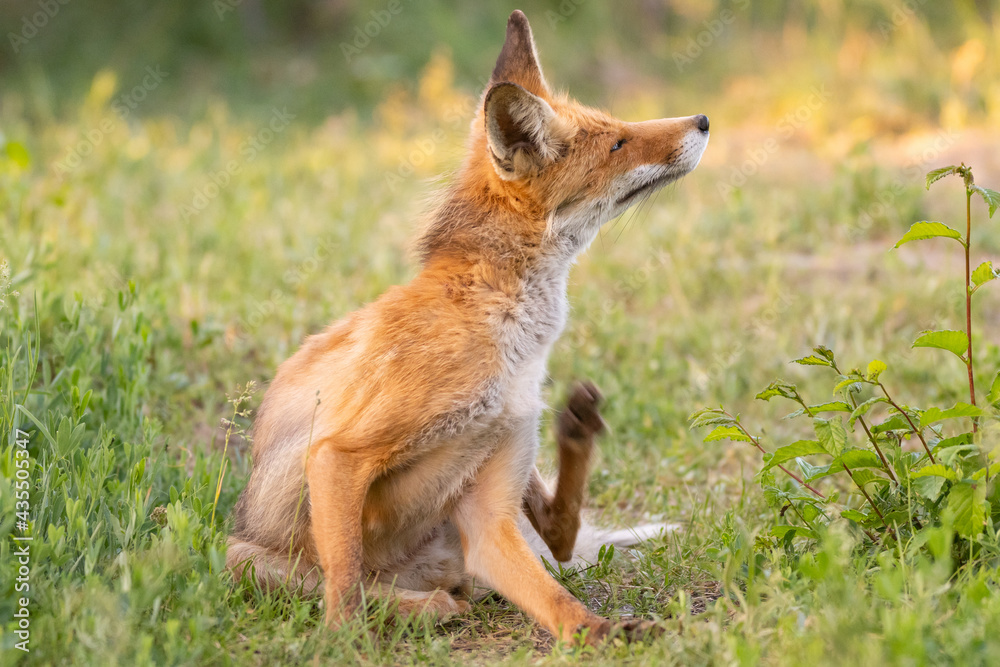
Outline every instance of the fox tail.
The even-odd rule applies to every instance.
[[[635,546],[643,542],[677,530],[681,527],[677,524],[663,523],[651,523],[630,527],[612,529],[599,527],[588,517],[584,517],[577,536],[571,560],[563,564],[576,565],[587,565],[596,563],[601,546],[613,545],[617,548],[625,548]],[[522,513],[521,522],[521,530],[533,552],[551,563],[557,562],[552,553]]]

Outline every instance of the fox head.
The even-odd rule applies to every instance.
[[[703,115],[628,123],[551,91],[542,72],[528,19],[517,9],[509,18],[505,41],[482,98],[482,103],[472,127],[471,153],[451,193],[475,202],[478,209],[510,209],[511,216],[501,216],[513,224],[530,225],[515,232],[520,238],[544,236],[568,239],[576,252],[591,242],[601,226],[658,189],[692,171],[697,166],[709,140],[709,119]],[[456,220],[457,206],[422,241],[425,258],[443,245],[443,235],[461,245],[462,224]],[[477,225],[477,234],[486,232]]]

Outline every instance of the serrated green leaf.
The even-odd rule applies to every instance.
[[[1000,404],[1000,371],[998,371],[994,378],[988,395],[987,400],[996,407],[999,402]]]
[[[790,533],[795,536],[807,537],[812,539],[816,539],[815,533],[811,530],[805,527],[786,525],[778,525],[772,527],[770,531],[771,535],[779,539],[783,539]]]
[[[725,424],[731,425],[737,422],[735,419],[724,413],[721,409],[713,408],[708,408],[697,411],[687,418],[691,424],[691,428],[695,428],[712,425]]]
[[[870,483],[880,483],[888,485],[889,484],[889,480],[876,474],[868,469],[864,469],[856,470],[852,469],[852,476],[854,483],[862,487]]]
[[[927,331],[922,333],[913,343],[911,347],[923,347],[943,349],[951,352],[964,361],[964,355],[968,348],[968,337],[966,333],[962,331],[946,330],[940,331]]]
[[[811,522],[821,514],[821,510],[811,502],[804,502],[799,508],[799,513],[805,522]]]
[[[955,446],[938,449],[934,453],[937,461],[953,467],[958,468],[968,459],[972,457],[979,458],[979,449],[976,445],[971,444],[967,445]]]
[[[988,211],[989,218],[992,218],[997,209],[1000,208],[1000,192],[978,186],[973,186],[973,190],[979,193],[988,206]]]
[[[952,408],[946,410],[942,410],[936,407],[929,408],[921,414],[920,421],[920,425],[922,428],[942,420],[966,417],[978,417],[986,414],[981,408],[960,402]]]
[[[804,481],[808,483],[833,475],[844,470],[842,463],[832,463],[826,466],[815,467],[813,473],[804,478]],[[801,468],[801,458],[799,461]]]
[[[801,440],[780,448],[775,451],[767,461],[764,470],[770,469],[780,464],[799,457],[815,454],[824,454],[828,453],[817,441],[811,440]]]
[[[819,345],[813,348],[814,353],[818,356],[829,361],[831,365],[835,365],[835,356],[833,351],[825,346]]]
[[[936,502],[940,496],[942,490],[947,480],[946,478],[937,476],[927,476],[913,479],[910,487],[917,496],[931,502]]]
[[[771,398],[777,396],[793,399],[797,394],[795,385],[789,383],[782,380],[776,380],[755,396],[756,399],[768,401]]]
[[[849,425],[853,427],[854,423],[861,417],[868,413],[875,404],[887,402],[887,399],[883,397],[873,397],[860,404],[852,411],[848,421]]]
[[[857,510],[853,509],[849,509],[841,512],[841,517],[857,522],[861,522],[867,519],[867,516],[863,513]]]
[[[718,426],[714,429],[704,438],[704,442],[709,442],[727,439],[735,441],[751,442],[750,438],[745,435],[741,429],[733,426],[726,426]]]
[[[948,495],[947,508],[954,522],[954,527],[960,535],[970,538],[975,537],[981,533],[984,527],[988,506],[986,502],[986,484],[974,482],[960,482],[953,485]]]
[[[973,444],[973,435],[970,431],[955,436],[939,440],[931,443],[935,453],[948,449],[952,449],[959,446],[967,446]]]
[[[701,417],[706,415],[710,415],[715,416],[723,414],[722,407],[718,408],[702,408],[692,413],[687,417],[688,421],[693,421]]]
[[[805,479],[811,478],[829,469],[829,466],[816,466],[810,463],[803,458],[797,458],[796,462]]]
[[[687,418],[691,424],[691,428],[697,428],[700,426],[711,426],[717,424],[735,424],[737,420],[730,416],[721,408],[703,408],[693,413]]]
[[[835,386],[832,393],[835,395],[847,387],[850,393],[858,393],[860,390],[860,384],[858,378],[850,377],[845,377]]]
[[[804,479],[807,483],[841,472],[845,470],[845,462],[852,471],[863,468],[882,468],[881,462],[875,453],[868,450],[858,449],[854,449],[846,451],[827,466],[815,468],[815,472]]]
[[[857,468],[882,468],[882,462],[874,452],[866,449],[852,449],[844,451],[839,460],[841,465],[845,465],[853,470]]]
[[[761,470],[753,478],[760,484],[762,488],[768,486],[773,486],[775,483],[775,478],[773,472],[769,471]]]
[[[1000,473],[1000,463],[995,463],[990,465],[988,474],[991,479],[995,478],[998,473]],[[984,478],[987,473],[987,469],[984,467],[976,471],[970,478],[974,480],[979,480]]]
[[[797,490],[793,487],[788,490],[783,492],[785,497],[789,500],[793,500],[799,502],[814,503],[818,502],[818,498],[810,492],[802,490]]]
[[[972,273],[971,277],[973,285],[978,287],[995,279],[997,275],[990,261],[987,261],[980,264]]]
[[[830,360],[822,358],[816,355],[808,355],[808,356],[793,360],[792,363],[803,365],[813,365],[830,367],[831,365]]]
[[[701,418],[691,423],[691,428],[696,428],[709,426],[726,425],[732,425],[736,424],[736,421],[729,417],[707,417],[705,418]]]
[[[852,412],[851,406],[842,401],[833,401],[826,403],[813,405],[809,406],[809,413],[813,414],[825,412]],[[785,416],[784,419],[792,419],[806,414],[806,409],[802,408]]]
[[[873,360],[868,365],[866,374],[866,378],[873,383],[877,382],[881,374],[887,369],[887,365],[883,362],[879,360]]]
[[[918,479],[924,477],[941,477],[950,481],[957,481],[960,476],[958,472],[951,468],[942,464],[938,463],[925,466],[910,474],[911,479]]]
[[[882,433],[894,430],[905,430],[910,431],[912,430],[907,420],[901,414],[895,414],[884,421],[872,427],[871,430],[874,434]]]
[[[964,245],[964,241],[961,233],[940,222],[922,221],[913,224],[906,234],[897,242],[894,248],[898,248],[907,243],[914,241],[935,238],[949,238],[957,240]]]
[[[839,417],[834,419],[829,420],[817,417],[813,420],[815,432],[820,445],[829,453],[836,457],[840,456],[846,446],[847,436],[843,423]]]
[[[785,502],[782,497],[782,492],[777,487],[771,486],[764,486],[763,491],[765,500],[769,507],[776,508]]]
[[[911,520],[911,516],[907,510],[897,510],[884,514],[884,519],[886,524],[899,526],[908,524]]]
[[[955,166],[948,166],[932,170],[926,174],[926,188],[929,189],[930,185],[944,177],[954,172],[956,168]]]

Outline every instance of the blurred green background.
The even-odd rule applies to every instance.
[[[995,26],[997,4],[986,0],[940,3],[926,0],[770,1],[640,0],[618,3],[588,0],[530,1],[519,3],[418,2],[398,0],[399,14],[388,13],[390,1],[350,2],[343,0],[180,0],[175,2],[7,0],[0,9],[6,47],[0,51],[0,69],[6,98],[23,96],[25,106],[39,118],[65,117],[84,96],[94,75],[105,68],[117,72],[123,85],[142,78],[146,66],[155,65],[170,73],[163,89],[143,113],[197,115],[214,99],[224,99],[242,112],[277,104],[294,104],[304,118],[314,122],[350,107],[368,114],[389,88],[416,79],[434,52],[444,49],[454,61],[457,85],[474,90],[491,68],[505,21],[512,7],[522,8],[530,18],[550,77],[587,101],[605,104],[635,91],[654,89],[680,101],[725,99],[741,81],[773,73],[781,79],[768,85],[794,86],[820,80],[874,89],[883,96],[881,116],[902,107],[934,122],[955,92],[973,115],[996,113]],[[980,40],[988,67],[947,82],[932,76],[970,38]],[[728,96],[728,103],[746,114],[757,100]],[[696,66],[677,68],[677,54],[697,60]],[[975,73],[988,86],[969,86]]]

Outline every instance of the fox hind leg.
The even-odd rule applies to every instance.
[[[231,537],[227,548],[227,568],[232,571],[237,579],[247,574],[251,575],[259,587],[269,591],[284,588],[301,591],[306,596],[318,596],[321,591],[320,587],[322,576],[318,565],[307,559],[302,552],[279,551]]]
[[[440,589],[429,591],[416,591],[398,587],[388,583],[378,582],[367,586],[366,593],[369,598],[382,598],[392,605],[397,615],[401,617],[406,617],[418,614],[427,614],[438,619],[442,619],[469,611],[471,607],[468,601],[458,598],[447,592]]]

